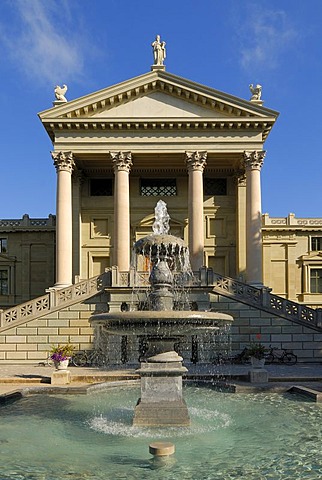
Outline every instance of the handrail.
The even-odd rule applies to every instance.
[[[61,289],[50,288],[45,295],[36,298],[24,303],[18,305],[9,309],[0,311],[0,332],[40,317],[64,307],[83,301],[104,290],[110,280],[110,272],[107,271],[102,274]]]
[[[259,288],[246,284],[231,278],[213,272],[211,285],[212,284],[214,292],[233,299],[240,302],[293,322],[320,332],[322,331],[322,309],[314,309],[271,293],[269,288],[265,287]]]

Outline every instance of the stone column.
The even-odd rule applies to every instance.
[[[262,235],[261,230],[262,226],[261,199],[261,194],[260,173],[263,163],[265,155],[265,151],[256,151],[248,152],[244,151],[244,162],[246,173],[246,249],[247,283],[255,285],[261,286],[263,281],[262,274]]]
[[[204,226],[203,203],[203,171],[206,164],[207,152],[199,152],[186,152],[186,162],[188,170],[189,179],[188,196],[189,233],[188,234],[190,255],[192,270],[197,271],[203,266],[204,260]]]
[[[55,288],[62,288],[72,284],[72,200],[71,175],[75,165],[72,152],[52,152],[52,156],[57,173],[56,211],[56,279]]]
[[[130,267],[130,212],[129,189],[129,174],[132,164],[132,159],[131,152],[110,152],[111,159],[112,159],[115,177],[114,186],[114,264],[118,267],[119,271],[129,271]]]

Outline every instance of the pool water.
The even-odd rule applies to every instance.
[[[184,393],[192,421],[191,427],[159,429],[132,427],[131,422],[139,391],[137,387],[123,387],[94,390],[86,395],[34,395],[0,407],[0,480],[18,479],[25,480],[97,479],[164,480],[223,480],[238,479],[253,480],[322,479],[322,407],[303,398],[289,394],[233,394],[200,387],[185,387]],[[155,440],[173,442],[176,447],[176,453],[163,462],[154,460],[148,450],[149,443]]]

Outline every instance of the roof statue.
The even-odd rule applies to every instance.
[[[161,43],[160,35],[157,35],[155,41],[151,44],[153,48],[154,64],[155,65],[162,66],[166,57],[166,50],[165,48],[166,42],[162,41]]]
[[[252,94],[250,101],[260,101],[261,99],[262,90],[262,86],[258,84],[255,86],[252,84],[250,84],[249,87]]]
[[[57,85],[54,90],[55,96],[57,101],[67,102],[67,100],[65,96],[66,93],[68,88],[67,85],[64,85],[61,87]]]

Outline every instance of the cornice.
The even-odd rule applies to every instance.
[[[88,130],[100,132],[101,131],[112,131],[127,130],[136,131],[153,130],[166,131],[177,130],[194,131],[198,130],[203,131],[214,131],[249,130],[262,132],[263,142],[267,137],[274,124],[275,119],[270,117],[265,119],[253,118],[239,118],[231,117],[217,119],[215,118],[189,118],[185,117],[179,118],[146,118],[142,119],[124,118],[116,118],[100,119],[87,117],[89,118],[71,119],[50,119],[43,121],[45,127],[53,142],[55,137],[55,132],[64,131],[84,131]]]

